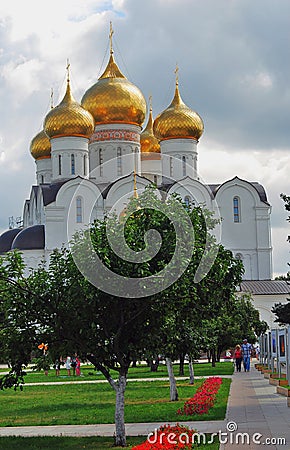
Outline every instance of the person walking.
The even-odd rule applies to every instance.
[[[244,339],[243,342],[241,349],[242,347],[242,351],[244,370],[245,372],[249,372],[250,370],[250,365],[251,351],[252,347],[250,343],[248,343],[247,339]]]
[[[60,360],[58,357],[55,361],[54,367],[56,372],[55,375],[58,376],[60,375]]]
[[[71,357],[69,356],[67,356],[65,363],[65,368],[66,366],[68,376],[71,376]]]
[[[71,365],[73,372],[73,376],[77,375],[76,374],[76,355],[75,353],[72,357],[71,361]]]
[[[241,372],[241,365],[243,357],[242,354],[241,346],[238,343],[235,348],[234,354],[234,358],[237,372]]]
[[[81,364],[80,359],[79,360],[78,356],[76,356],[76,376],[80,376],[81,374],[80,368]]]

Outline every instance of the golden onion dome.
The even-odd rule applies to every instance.
[[[94,128],[94,120],[91,114],[75,100],[71,92],[69,79],[68,78],[66,93],[61,103],[50,111],[45,118],[44,123],[44,130],[50,138],[68,136],[79,136],[88,138],[92,135]]]
[[[153,129],[153,128],[153,127],[152,107],[151,106],[150,109],[148,120],[146,127],[142,132],[140,136],[140,140],[141,150],[142,153],[160,153],[160,145],[158,139],[154,136]]]
[[[107,67],[96,83],[85,92],[81,102],[82,106],[91,113],[94,118],[96,124],[102,124],[119,123],[132,124],[140,126],[143,124],[146,113],[146,101],[141,91],[123,75],[116,63],[113,56],[113,51],[112,49]]]
[[[174,98],[168,108],[158,115],[155,120],[153,126],[153,130],[156,137],[160,140],[189,138],[198,141],[202,135],[204,130],[204,125],[200,116],[186,105],[183,102],[180,95],[178,85],[178,80],[176,80],[176,85]]]
[[[50,141],[47,135],[44,130],[41,130],[32,140],[30,146],[30,150],[32,157],[36,160],[48,158],[52,157],[51,156],[51,146]]]

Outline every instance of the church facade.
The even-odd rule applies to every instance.
[[[30,198],[25,201],[23,213],[23,227],[10,229],[0,235],[0,254],[15,249],[21,250],[28,267],[36,267],[41,260],[48,259],[52,250],[68,244],[68,221],[76,231],[114,209],[119,215],[132,196],[134,185],[139,193],[149,184],[156,184],[165,197],[177,192],[186,203],[204,206],[221,218],[221,243],[243,262],[245,270],[244,280],[272,280],[272,255],[270,219],[271,209],[264,187],[256,181],[248,181],[236,176],[220,184],[206,184],[198,177],[198,144],[205,128],[199,115],[183,102],[181,97],[177,74],[172,103],[153,120],[151,104],[147,115],[147,105],[142,92],[123,75],[115,61],[111,38],[110,56],[105,70],[96,83],[84,93],[81,104],[75,100],[71,91],[68,69],[66,92],[62,101],[48,112],[44,120],[43,128],[31,141],[30,150],[36,165],[36,184],[32,186]]]

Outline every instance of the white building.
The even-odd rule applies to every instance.
[[[265,189],[257,181],[251,182],[235,176],[221,184],[203,184],[198,177],[198,143],[203,133],[203,122],[199,115],[184,104],[181,98],[177,78],[173,99],[170,105],[153,120],[151,106],[146,127],[141,131],[146,115],[146,102],[142,92],[123,75],[115,62],[111,40],[110,58],[104,72],[92,87],[85,92],[80,105],[72,96],[68,72],[66,93],[60,104],[50,110],[44,120],[43,130],[32,139],[30,149],[36,164],[36,185],[32,186],[30,198],[25,201],[23,215],[23,228],[11,229],[0,235],[0,254],[15,248],[21,250],[28,265],[34,268],[42,258],[47,258],[52,250],[68,243],[67,221],[73,222],[75,231],[114,208],[119,214],[132,196],[135,172],[138,192],[153,182],[168,195],[178,192],[185,201],[204,206],[222,218],[221,243],[242,260],[245,268],[244,280],[272,280],[272,254],[270,221],[271,207],[267,200]]]

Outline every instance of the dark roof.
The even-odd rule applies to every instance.
[[[240,180],[253,186],[257,192],[259,196],[261,201],[269,205],[264,187],[259,183],[257,182],[250,182],[246,180],[244,180],[236,176],[235,177],[220,184],[210,184],[209,186],[215,197],[220,187],[227,183],[236,179]]]
[[[109,183],[106,187],[105,185],[97,184],[97,185],[101,191],[103,198],[105,198],[107,197],[110,190],[114,185],[122,180],[127,178],[130,179],[130,178],[133,174],[133,172],[130,173],[125,175],[124,176],[117,179],[111,183]],[[137,176],[139,179],[143,179],[147,181],[151,181],[145,177],[137,174]]]
[[[253,185],[253,186],[257,191],[260,197],[261,201],[268,204],[267,196],[264,188],[260,183],[256,182],[248,182]]]
[[[11,250],[12,243],[14,239],[22,229],[20,228],[13,228],[15,229],[10,229],[4,232],[0,237],[0,253],[4,253],[10,250]]]
[[[45,184],[41,185],[42,192],[43,196],[43,200],[44,206],[45,206],[55,201],[57,194],[62,185],[71,180],[63,180],[63,181],[52,184]]]
[[[279,280],[243,280],[240,286],[242,292],[247,292],[251,293],[255,295],[267,295],[286,294],[290,294],[290,284],[287,283],[287,281]]]
[[[45,243],[45,230],[44,225],[34,225],[30,227],[25,228],[19,233],[15,237],[12,244],[11,249],[26,250],[44,249]]]

